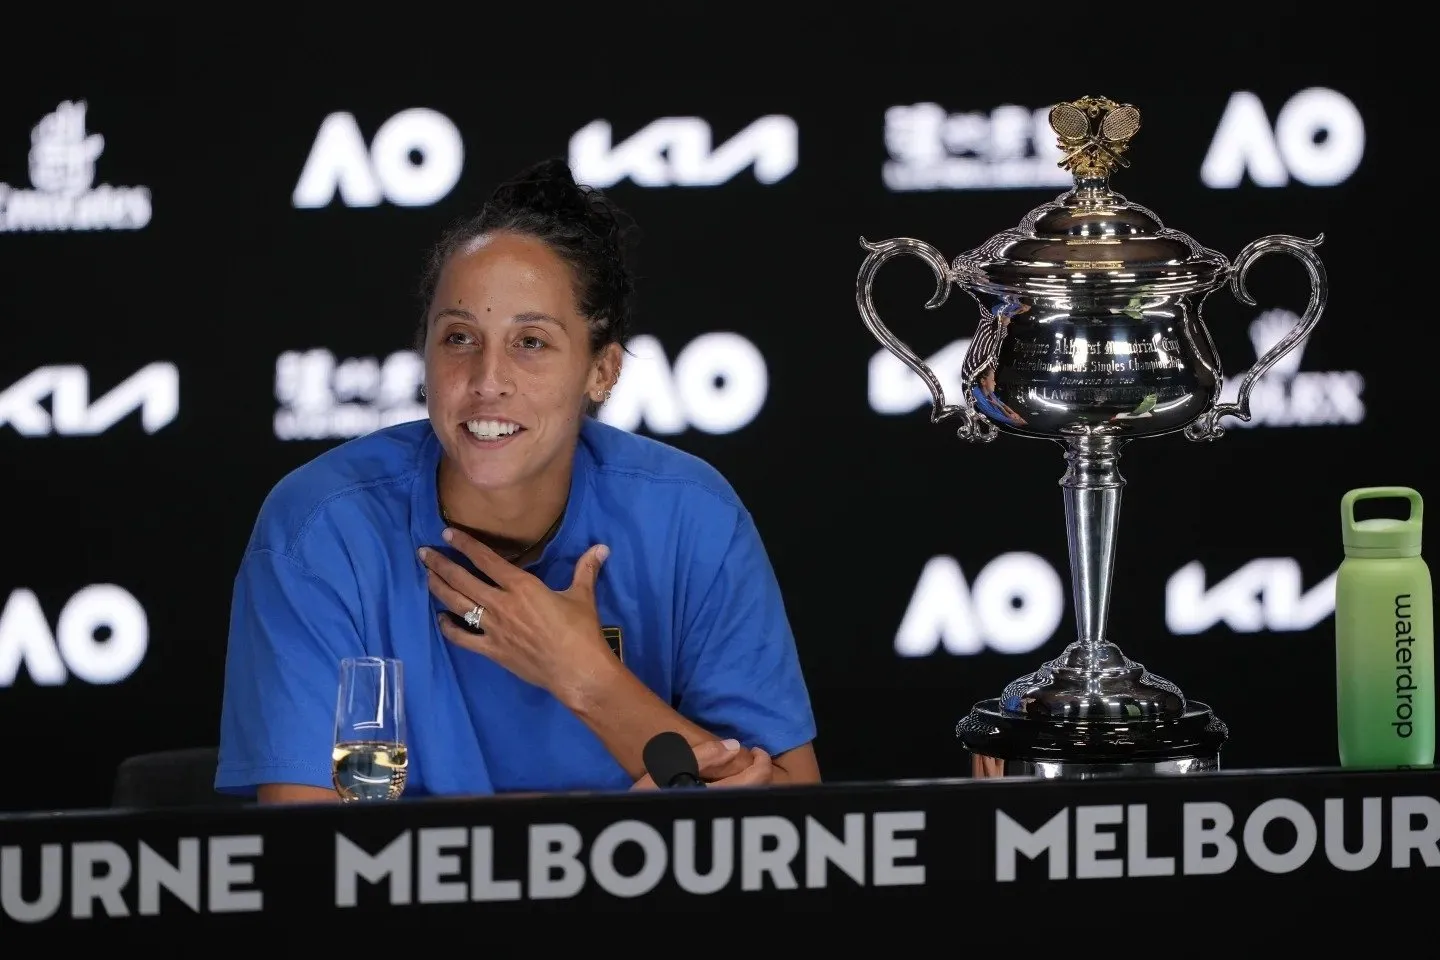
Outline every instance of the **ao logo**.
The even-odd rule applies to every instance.
[[[292,202],[297,209],[313,209],[327,206],[338,192],[346,207],[375,207],[383,200],[404,207],[429,206],[444,198],[454,188],[464,168],[464,145],[460,132],[451,120],[432,109],[414,108],[400,112],[381,125],[367,149],[355,117],[347,112],[334,112],[324,119],[293,193]]]
[[[760,412],[768,395],[768,372],[763,353],[745,337],[731,332],[710,332],[695,338],[676,355],[673,365],[668,362],[663,347],[655,337],[641,335],[629,341],[620,377],[611,397],[599,411],[599,420],[631,432],[644,427],[654,434],[675,435],[692,428],[711,434],[729,434],[751,423]]]
[[[992,559],[968,585],[958,561],[948,556],[936,556],[926,563],[894,640],[896,654],[906,658],[930,656],[942,648],[951,655],[976,655],[987,649],[1004,654],[1025,654],[1037,650],[1053,637],[1063,618],[1065,589],[1059,574],[1045,559],[1033,553],[1009,552]]]
[[[86,683],[101,685],[117,683],[128,678],[139,666],[148,650],[148,620],[144,608],[127,590],[112,584],[97,584],[80,589],[62,608],[53,633],[35,593],[25,588],[13,590],[0,613],[0,689],[13,685],[23,664],[32,683],[41,686],[63,685],[71,675]]]
[[[1365,151],[1365,126],[1356,104],[1337,91],[1318,87],[1301,91],[1289,99],[1277,113],[1273,131],[1260,98],[1248,90],[1232,93],[1201,168],[1201,178],[1207,187],[1222,189],[1237,188],[1245,174],[1259,187],[1284,187],[1291,178],[1311,187],[1330,187],[1346,181],[1358,168]]]

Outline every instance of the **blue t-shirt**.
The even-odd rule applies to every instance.
[[[337,446],[285,477],[265,499],[234,586],[225,674],[216,789],[252,797],[259,783],[296,783],[329,788],[340,659],[361,656],[395,657],[403,661],[409,768],[405,796],[489,794],[493,792],[628,789],[633,781],[592,732],[551,694],[443,638],[436,621],[443,605],[429,592],[417,549],[424,544],[461,559],[443,540],[435,484],[441,449],[428,419],[389,427]],[[601,625],[619,628],[624,664],[657,696],[706,730],[777,755],[813,740],[816,727],[778,584],[753,520],[723,476],[705,462],[674,447],[585,418],[574,460],[570,497],[560,530],[528,570],[557,591],[568,587],[581,554],[598,542],[610,546],[595,589]]]

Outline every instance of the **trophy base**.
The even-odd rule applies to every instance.
[[[972,757],[972,776],[977,778],[1038,777],[1049,779],[1093,779],[1117,777],[1182,775],[1220,770],[1220,749],[1228,737],[1228,730],[1207,705],[1193,700],[1178,715],[1122,721],[1023,716],[1003,710],[999,698],[980,702],[956,727],[956,736]]]

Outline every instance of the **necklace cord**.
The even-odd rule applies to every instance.
[[[551,536],[557,529],[565,515],[565,508],[563,508],[546,531],[538,538],[515,553],[508,556],[501,556],[507,562],[513,562],[532,550]],[[473,529],[457,523],[451,518],[443,502],[439,498],[437,493],[437,503],[441,517],[447,526],[458,527],[473,535],[475,531]]]

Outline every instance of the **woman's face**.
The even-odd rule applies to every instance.
[[[523,235],[501,232],[484,236],[457,251],[443,268],[430,308],[425,349],[425,382],[429,419],[446,452],[472,484],[489,490],[522,484],[571,454],[588,400],[602,398],[618,376],[621,350],[613,343],[592,358],[586,321],[576,310],[572,270],[543,242]]]

